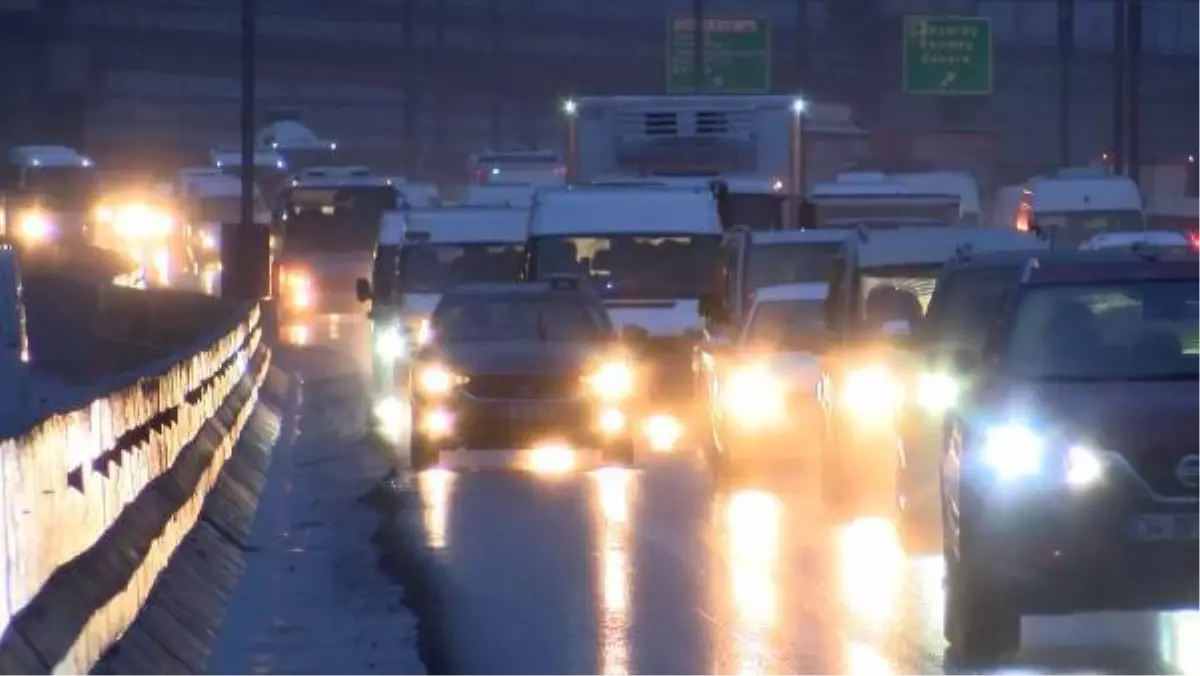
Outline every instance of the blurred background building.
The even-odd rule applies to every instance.
[[[259,112],[262,117],[294,115],[339,146],[348,158],[434,180],[459,179],[467,153],[484,147],[561,146],[558,101],[570,94],[659,93],[664,91],[667,20],[693,11],[688,0],[259,0]],[[1066,7],[1073,18],[1070,149],[1072,163],[1092,162],[1112,145],[1114,0],[705,0],[707,16],[768,18],[771,24],[772,90],[852,105],[856,121],[871,131],[878,162],[957,153],[997,174],[996,180],[1016,180],[1059,163],[1059,10]],[[202,163],[207,148],[238,141],[239,4],[238,0],[0,0],[0,146],[31,138],[81,146],[106,166]],[[1140,146],[1144,163],[1184,161],[1197,145],[1197,0],[1129,0],[1142,3]],[[903,13],[990,16],[995,37],[993,94],[985,96],[926,97],[904,94],[901,84],[901,24]]]

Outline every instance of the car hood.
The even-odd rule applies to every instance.
[[[464,375],[564,375],[580,373],[589,359],[597,353],[596,347],[571,343],[516,341],[510,342],[466,343],[445,346],[439,351],[449,367]]]
[[[1129,382],[1033,382],[999,378],[983,390],[981,398],[986,410],[1011,412],[1016,417],[1046,422],[1057,433],[1111,450],[1185,447],[1195,453],[1196,438],[1200,437],[1200,420],[1196,414],[1200,404],[1200,391],[1195,380]]]

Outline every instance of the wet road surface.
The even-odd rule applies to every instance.
[[[420,512],[394,515],[422,545],[437,574],[423,582],[436,585],[436,621],[442,660],[457,673],[735,673],[739,674],[830,673],[873,674],[954,672],[945,661],[941,629],[943,564],[939,556],[908,557],[900,547],[887,499],[843,505],[833,514],[822,504],[815,486],[797,473],[773,472],[774,479],[718,491],[693,454],[642,454],[634,469],[577,470],[558,474],[485,470],[433,470],[399,481],[400,490],[413,492],[403,509]],[[1200,612],[1177,613],[1113,613],[1023,620],[1023,651],[1012,664],[996,665],[1000,673],[1200,673]],[[364,356],[344,354],[344,369],[361,368]],[[367,340],[335,341],[351,352],[365,349]]]

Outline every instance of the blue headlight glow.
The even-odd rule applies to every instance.
[[[1046,442],[1043,437],[1026,426],[1018,423],[1010,423],[989,429],[985,434],[982,457],[984,463],[1004,479],[1016,479],[1035,475],[1042,471],[1046,446]]]

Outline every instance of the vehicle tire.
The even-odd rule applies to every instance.
[[[1019,649],[1021,614],[1009,595],[991,579],[975,559],[969,544],[959,547],[961,556],[955,556],[949,537],[950,530],[943,525],[943,547],[946,564],[946,604],[944,616],[944,637],[950,645],[953,656],[965,665],[989,664]]]

